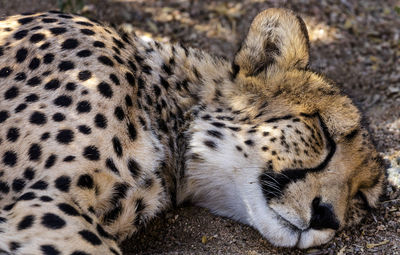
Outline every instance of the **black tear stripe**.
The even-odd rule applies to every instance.
[[[327,127],[323,121],[319,113],[315,113],[314,116],[318,118],[326,140],[327,142],[326,147],[329,151],[328,155],[325,158],[318,166],[310,168],[294,169],[286,169],[279,173],[275,173],[271,168],[260,175],[259,179],[264,195],[267,199],[278,198],[283,194],[283,190],[291,183],[304,179],[308,173],[315,173],[320,172],[325,169],[328,164],[331,160],[336,151],[336,144],[330,135]]]

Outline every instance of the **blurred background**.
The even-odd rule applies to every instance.
[[[272,248],[257,232],[246,226],[212,215],[205,210],[189,206],[178,208],[162,215],[138,234],[123,244],[125,254],[275,254],[400,254],[400,41],[400,0],[394,0],[270,0],[245,0],[239,1],[215,0],[64,0],[0,0],[0,19],[5,16],[25,12],[56,10],[75,13],[96,19],[103,22],[122,26],[127,30],[135,31],[139,35],[153,38],[162,42],[181,42],[185,45],[203,49],[215,55],[231,60],[246,34],[251,21],[258,12],[270,7],[285,7],[298,12],[306,22],[311,39],[311,66],[313,70],[323,73],[336,82],[345,92],[351,96],[365,115],[378,149],[384,158],[388,169],[389,181],[382,207],[368,218],[365,225],[344,231],[338,234],[333,241],[325,246],[304,251]]]

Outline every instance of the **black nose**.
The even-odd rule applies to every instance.
[[[321,199],[320,197],[316,197],[312,202],[312,215],[310,223],[310,227],[313,229],[318,229],[316,230],[324,229],[328,228],[336,230],[339,229],[339,223],[333,211],[332,205],[330,204],[325,203],[321,203]]]

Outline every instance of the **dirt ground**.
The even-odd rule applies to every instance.
[[[260,11],[269,7],[286,7],[298,12],[305,20],[310,33],[312,56],[312,69],[325,74],[340,85],[342,89],[352,97],[365,115],[378,149],[384,157],[387,165],[390,183],[382,200],[382,206],[368,217],[363,225],[337,233],[333,241],[321,247],[305,250],[274,248],[255,231],[249,227],[212,215],[206,210],[190,206],[186,206],[172,210],[160,216],[134,237],[124,242],[123,246],[125,254],[307,254],[400,254],[400,2],[396,0],[289,0],[283,1],[245,0],[241,1],[181,0],[134,0],[104,1],[86,0],[84,7],[74,9],[87,16],[124,26],[128,29],[134,27],[139,34],[152,37],[164,42],[180,41],[186,45],[207,50],[217,55],[231,59],[245,34],[253,17]],[[0,17],[21,12],[59,9],[58,0],[0,0]]]

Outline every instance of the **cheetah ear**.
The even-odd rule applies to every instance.
[[[247,77],[253,77],[262,74],[270,75],[281,70],[286,70],[294,68],[299,69],[303,69],[308,67],[309,57],[309,40],[306,26],[302,19],[289,10],[272,8],[264,11],[256,16],[251,25],[247,36],[242,44],[240,49],[236,55],[233,64],[233,73],[234,79],[238,74]]]

